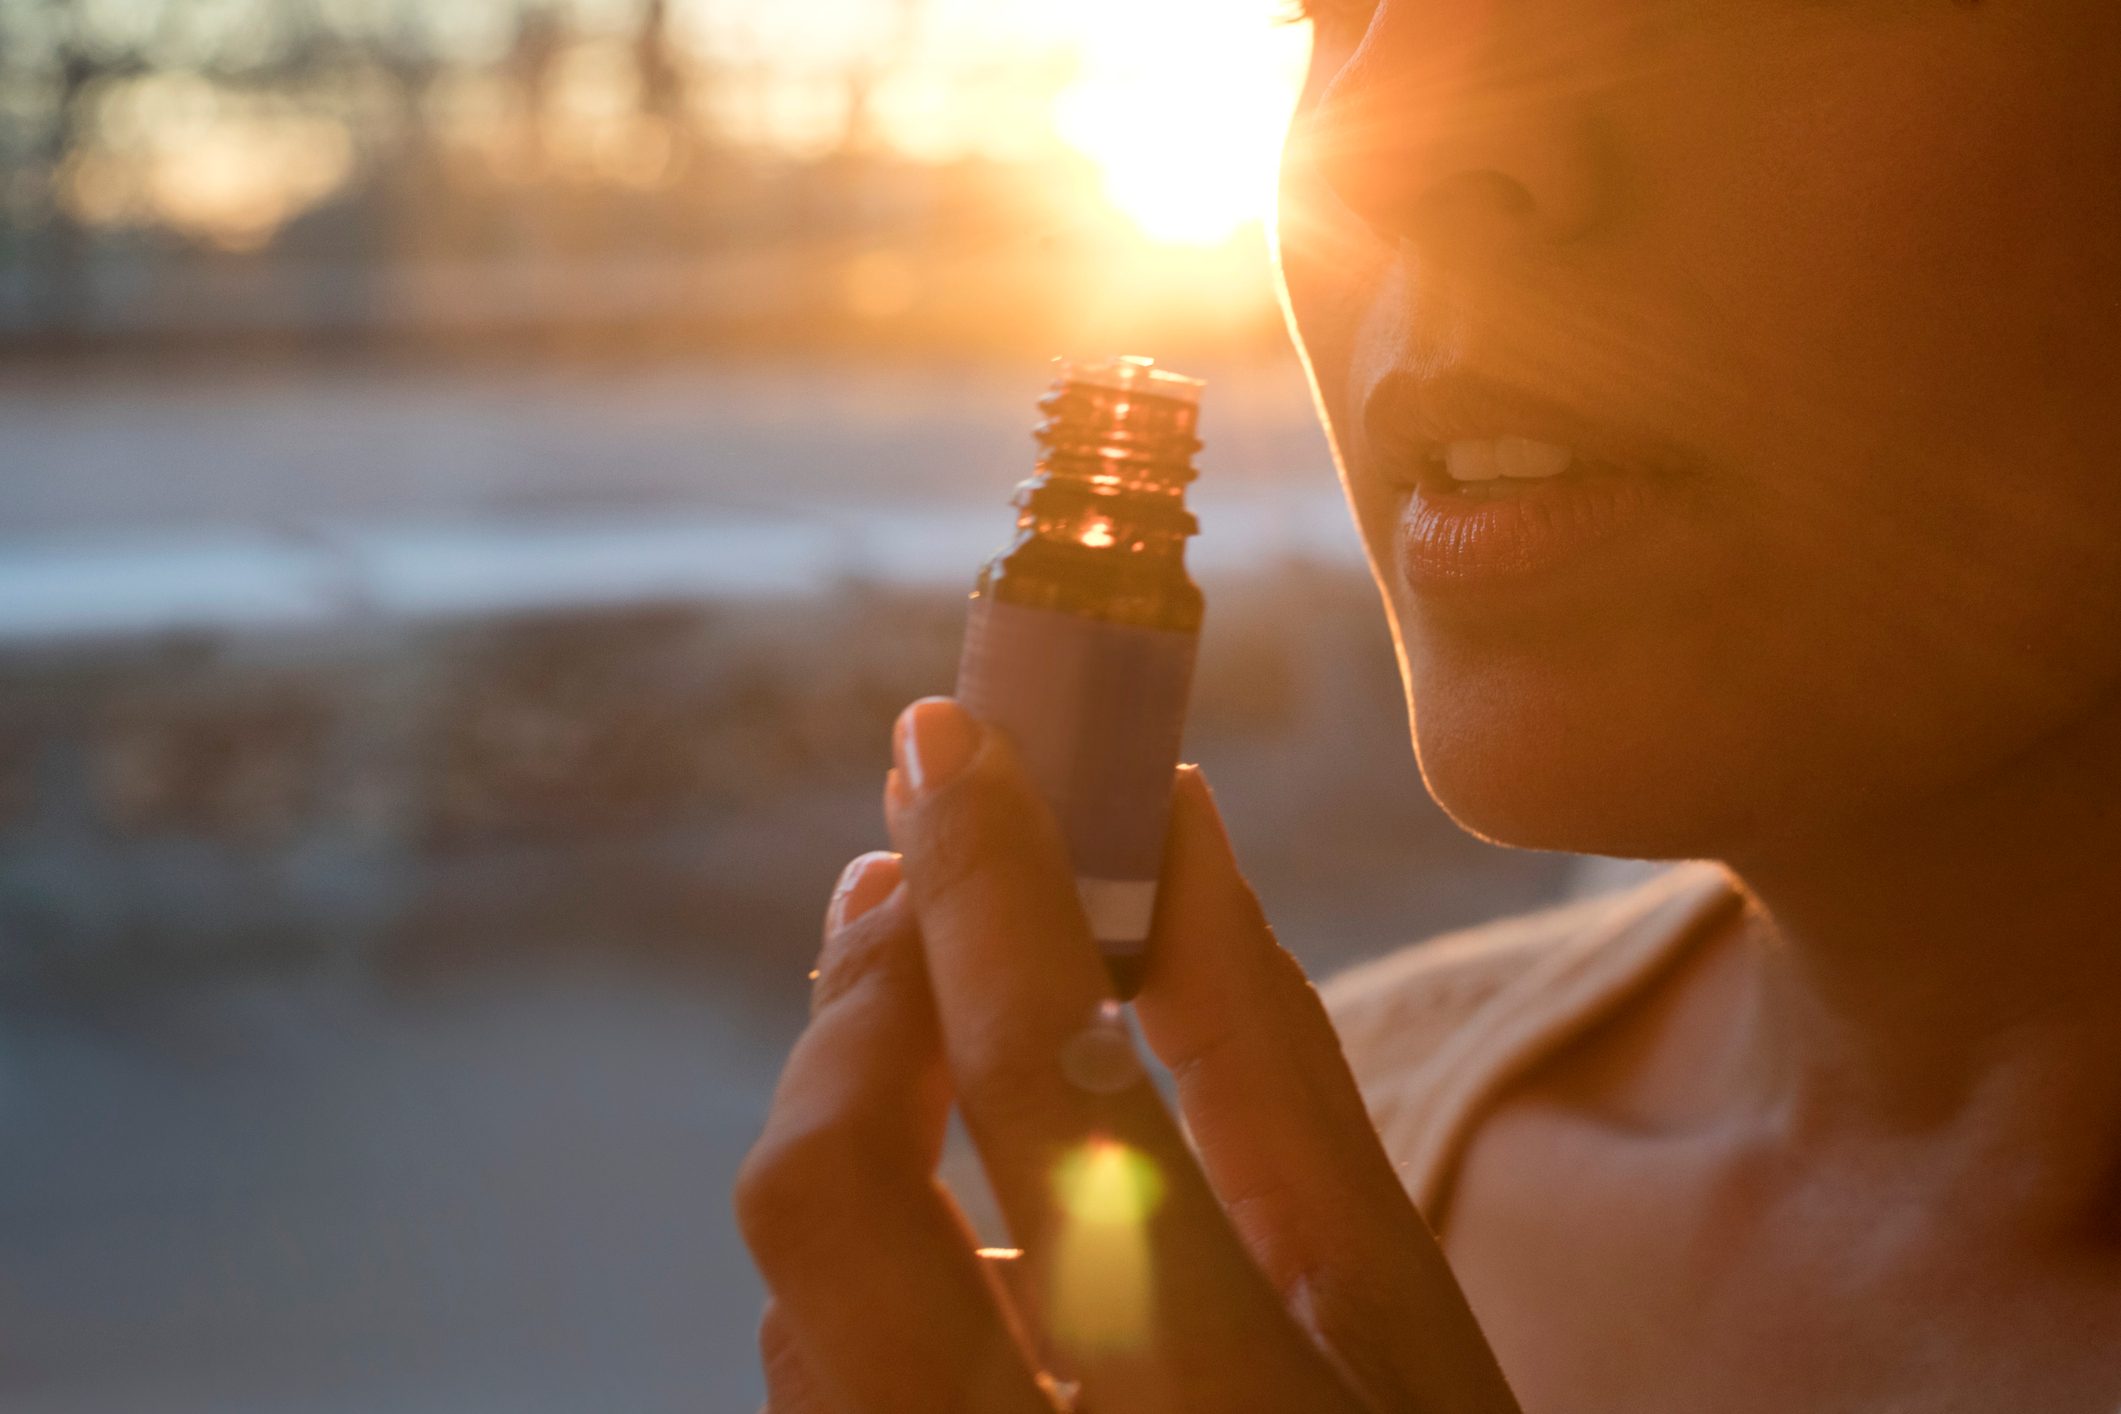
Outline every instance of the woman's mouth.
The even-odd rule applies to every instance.
[[[1566,446],[1513,436],[1459,440],[1440,447],[1414,480],[1401,523],[1402,569],[1417,591],[1471,588],[1487,583],[1521,581],[1559,571],[1637,529],[1657,505],[1649,477],[1584,458]]]
[[[1417,593],[1456,596],[1538,583],[1603,561],[1683,517],[1690,476],[1665,448],[1623,438],[1514,390],[1449,374],[1426,380],[1386,379],[1366,408],[1370,445],[1383,479],[1405,497],[1399,520],[1399,556],[1402,575]]]

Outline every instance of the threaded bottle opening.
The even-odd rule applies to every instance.
[[[1101,361],[1056,360],[1056,380],[1039,405],[1047,418],[1034,433],[1043,450],[1038,467],[1049,477],[1082,484],[1084,490],[1109,494],[1146,494],[1177,499],[1196,474],[1190,461],[1202,444],[1196,435],[1203,382],[1156,367],[1151,359],[1131,356]]]
[[[1072,385],[1146,397],[1157,397],[1197,407],[1205,382],[1158,367],[1151,357],[1128,355],[1102,360],[1056,359],[1055,386]]]

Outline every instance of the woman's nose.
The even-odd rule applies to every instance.
[[[1363,41],[1322,92],[1301,132],[1309,160],[1333,194],[1383,240],[1409,242],[1433,252],[1497,253],[1510,247],[1570,242],[1596,227],[1610,201],[1609,185],[1587,98],[1598,67],[1581,28],[1557,23],[1556,6],[1463,0],[1458,5],[1384,0]],[[1536,29],[1528,12],[1544,12]]]

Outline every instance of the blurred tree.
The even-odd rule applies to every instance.
[[[885,41],[872,51],[850,61],[844,75],[845,116],[840,145],[842,155],[868,155],[878,146],[873,110],[873,96],[883,84],[910,66],[914,58],[930,0],[887,0],[891,17]]]
[[[29,160],[22,173],[30,231],[25,245],[41,277],[32,283],[31,322],[54,330],[78,330],[86,324],[91,304],[89,280],[90,233],[75,203],[67,200],[73,158],[96,129],[96,104],[110,78],[139,72],[146,64],[137,48],[96,35],[79,6],[64,0],[45,0],[22,11],[27,22],[7,36],[7,67],[22,77],[31,94],[41,89],[50,96],[40,113],[33,109],[25,124],[39,134],[24,143]]]
[[[635,34],[634,50],[639,82],[640,107],[643,115],[670,125],[672,130],[690,130],[688,74],[673,51],[668,0],[646,0]]]
[[[538,2],[518,9],[513,42],[503,67],[515,94],[518,119],[534,167],[541,169],[550,155],[548,124],[551,89],[558,62],[570,39],[569,27],[554,5]]]

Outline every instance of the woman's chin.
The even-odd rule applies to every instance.
[[[1657,732],[1574,713],[1499,712],[1487,707],[1462,712],[1425,702],[1415,715],[1415,741],[1423,777],[1431,794],[1459,827],[1490,842],[1514,848],[1649,859],[1719,858],[1749,829],[1745,799],[1732,799],[1733,773],[1689,771],[1682,744]]]

